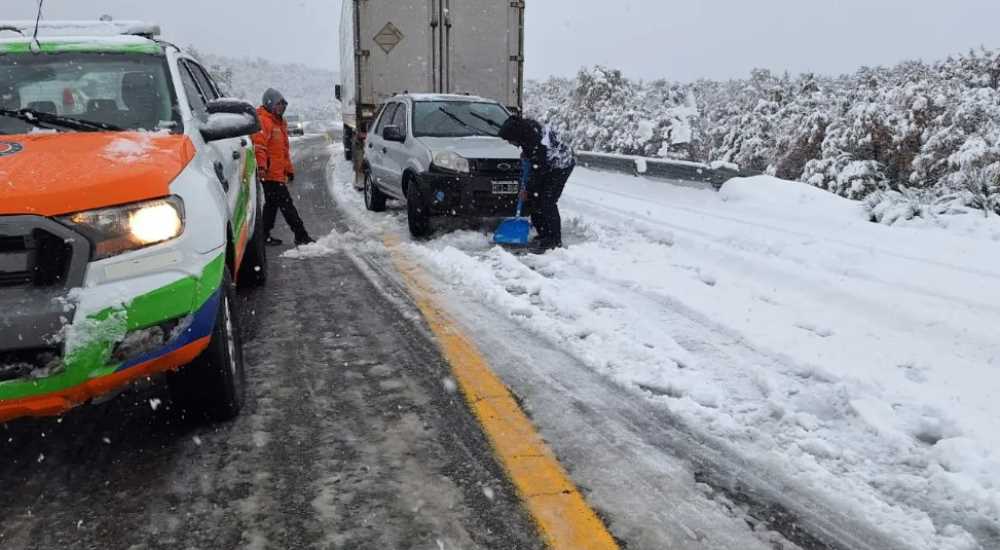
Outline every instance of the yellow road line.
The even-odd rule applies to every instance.
[[[398,249],[398,240],[387,236],[385,243],[398,270],[403,276],[412,296],[438,341],[466,400],[484,429],[496,455],[511,480],[549,547],[554,550],[610,550],[619,548],[602,521],[590,507],[501,380],[493,373],[475,345],[456,327],[454,322],[434,303],[431,293],[419,268]]]

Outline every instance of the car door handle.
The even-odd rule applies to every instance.
[[[229,183],[227,177],[226,179],[223,163],[217,160],[214,164],[214,169],[217,176],[224,190],[228,193],[229,189]]]

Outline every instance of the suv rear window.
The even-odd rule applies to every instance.
[[[418,137],[443,137],[496,136],[501,126],[510,116],[509,112],[499,104],[486,102],[440,101],[423,101],[414,103],[413,125],[413,136]]]
[[[0,109],[16,110],[29,109],[91,121],[104,123],[131,130],[154,130],[165,129],[180,133],[182,128],[164,57],[155,55],[124,53],[74,53],[0,55]],[[0,134],[30,133],[34,127],[18,120],[0,117]]]

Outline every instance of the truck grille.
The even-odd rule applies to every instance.
[[[64,366],[59,348],[39,348],[13,352],[0,353],[0,382],[23,379],[40,378],[56,373]]]
[[[74,258],[74,249],[72,233],[43,218],[0,218],[0,287],[36,287],[41,288],[66,286]]]

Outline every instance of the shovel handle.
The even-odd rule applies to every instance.
[[[532,172],[532,162],[528,159],[521,159],[521,174],[516,212],[515,217],[521,217],[523,209],[524,200],[522,199],[521,192],[526,191]]]

